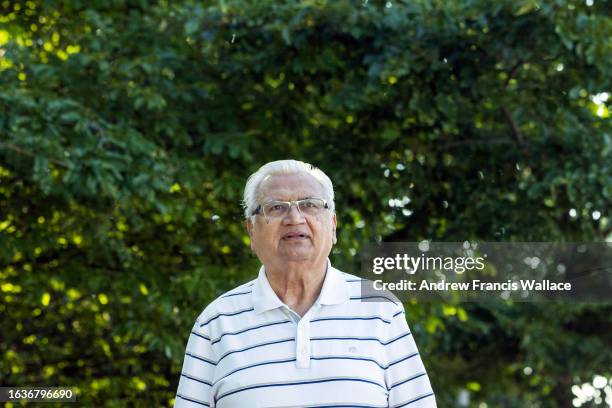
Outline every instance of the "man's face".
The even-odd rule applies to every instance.
[[[281,265],[290,262],[303,262],[316,264],[325,262],[330,252],[335,239],[336,216],[329,209],[321,209],[317,215],[303,215],[298,209],[296,205],[292,205],[289,212],[283,217],[279,219],[266,219],[261,211],[252,222],[252,218],[247,219],[247,227],[251,241],[251,247],[264,265]],[[271,200],[292,201],[307,198],[324,198],[323,188],[314,177],[306,173],[294,173],[296,174],[273,175],[265,179],[259,187],[258,204],[262,204]]]

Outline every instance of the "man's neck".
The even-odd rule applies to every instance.
[[[319,296],[325,277],[327,266],[327,261],[320,265],[305,265],[295,264],[266,268],[266,275],[271,287],[280,299],[284,303],[301,316],[305,315],[310,308]]]

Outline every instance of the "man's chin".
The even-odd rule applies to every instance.
[[[280,258],[287,262],[311,262],[314,258],[313,254],[309,251],[304,251],[294,250],[292,251],[287,251],[286,253],[282,254]]]

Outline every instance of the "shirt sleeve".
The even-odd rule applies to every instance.
[[[412,408],[436,408],[435,396],[412,334],[405,319],[404,307],[400,303],[392,318],[389,339],[386,343],[385,348],[387,356],[387,366],[385,370],[385,379],[388,392],[388,407],[395,408],[403,407]]]
[[[211,401],[211,390],[216,364],[211,345],[211,339],[201,328],[198,320],[196,320],[189,337],[175,400],[174,408],[195,408],[210,407],[214,405]]]

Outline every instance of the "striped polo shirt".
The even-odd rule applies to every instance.
[[[413,408],[436,407],[435,397],[412,335],[406,322],[403,304],[392,301],[362,301],[360,278],[333,268],[329,262],[319,298],[302,318],[281,301],[271,287],[262,265],[258,278],[224,294],[207,306],[197,319],[189,336],[174,408],[310,407],[406,407]]]

